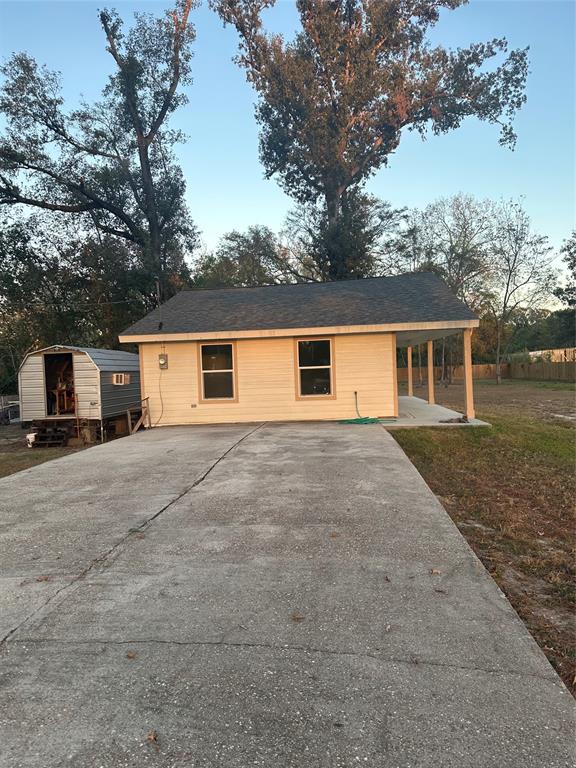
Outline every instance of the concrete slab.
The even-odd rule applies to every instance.
[[[386,423],[386,428],[432,427],[430,426],[447,427],[491,426],[490,424],[479,419],[472,419],[467,422],[453,421],[461,418],[463,414],[453,410],[437,404],[429,404],[426,400],[411,396],[398,396],[398,418],[392,423]]]
[[[144,768],[148,767],[241,768],[252,766],[303,768],[351,768],[357,766],[426,768],[452,766],[459,768],[565,768],[572,765],[567,745],[572,735],[564,728],[565,703],[555,689],[530,676],[515,678],[512,696],[509,675],[376,659],[363,655],[326,654],[305,649],[164,644],[37,644],[13,645],[2,662],[3,692],[10,703],[2,720],[4,763],[12,768]],[[15,731],[23,734],[17,742],[11,737]]]
[[[373,766],[475,768],[563,768],[574,765],[572,699],[512,609],[400,448],[380,425],[318,424],[168,428],[141,434],[53,462],[57,486],[47,464],[1,481],[0,604],[5,634],[0,665],[0,763],[15,768],[225,766]]]

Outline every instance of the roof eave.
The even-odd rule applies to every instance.
[[[451,330],[478,327],[479,323],[478,317],[456,320],[444,320],[424,322],[413,322],[361,325],[349,325],[242,330],[220,330],[197,332],[183,332],[173,333],[167,332],[123,334],[119,336],[120,343],[136,343],[167,342],[234,339],[265,338],[276,338],[302,336],[337,335],[371,333],[392,333],[404,331]]]

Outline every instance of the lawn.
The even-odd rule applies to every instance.
[[[10,426],[0,426],[0,478],[7,476],[14,473],[60,457],[68,455],[82,449],[83,446],[59,448],[55,447],[39,448],[28,448],[26,444],[25,433],[18,424]]]
[[[479,418],[491,422],[492,428],[440,429],[436,428],[395,430],[391,432],[437,495],[460,530],[505,593],[567,685],[576,693],[575,576],[575,534],[574,503],[576,499],[574,405],[574,389],[572,385],[520,381],[496,385],[491,382],[479,382],[476,388]],[[437,401],[457,409],[463,396],[461,385],[438,389]]]

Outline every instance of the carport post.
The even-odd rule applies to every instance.
[[[427,346],[427,361],[428,383],[428,404],[435,404],[434,377],[433,341],[428,339]]]
[[[412,347],[408,345],[407,350],[407,372],[408,392],[408,396],[413,397],[413,383],[412,360]]]
[[[465,396],[465,414],[468,419],[474,419],[475,415],[473,391],[473,374],[471,348],[472,328],[467,328],[463,330],[463,344],[464,348],[463,352],[464,364]]]

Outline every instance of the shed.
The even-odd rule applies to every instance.
[[[71,346],[54,345],[27,354],[20,367],[18,375],[21,421],[81,419],[100,421],[126,413],[128,409],[139,409],[141,404],[139,356],[125,351]]]

